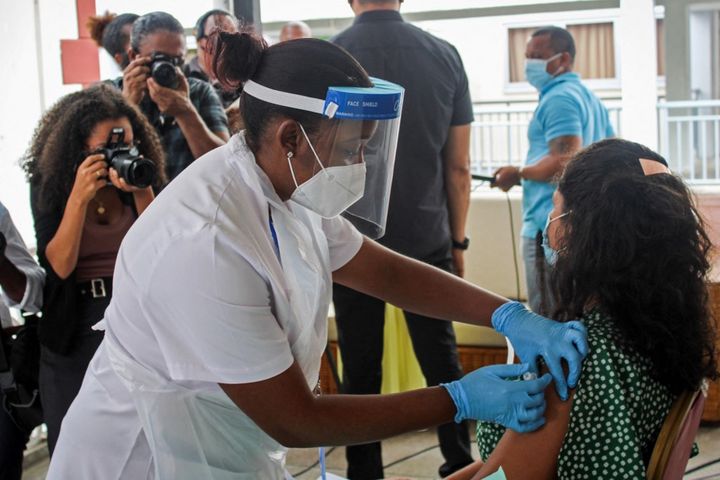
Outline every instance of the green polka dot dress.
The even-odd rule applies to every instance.
[[[666,388],[652,377],[650,361],[639,354],[619,347],[620,332],[610,318],[595,310],[586,315],[582,320],[587,328],[590,353],[584,362],[582,374],[573,398],[568,429],[558,459],[558,479],[593,479],[645,479],[647,466],[657,436],[674,398]],[[478,444],[481,457],[485,462],[505,431],[502,426],[479,421],[477,429]]]

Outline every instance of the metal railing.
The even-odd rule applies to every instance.
[[[658,106],[660,153],[667,159],[672,171],[680,175],[689,183],[699,185],[720,185],[720,100],[695,100],[693,101],[660,101]]]
[[[473,173],[489,175],[500,167],[506,165],[515,165],[519,166],[523,164],[528,150],[528,144],[527,133],[529,124],[536,106],[534,102],[491,104],[487,105],[477,104],[474,109],[475,119],[472,125],[471,144],[471,169]],[[616,132],[620,132],[620,106],[611,102],[607,102],[610,119]]]
[[[665,101],[661,99],[657,105],[660,152],[668,161],[672,170],[682,176],[688,183],[696,185],[720,185],[720,100]],[[472,125],[471,148],[471,170],[475,173],[489,175],[502,165],[522,165],[528,150],[527,132],[536,104],[531,102],[482,104],[474,105],[475,119]],[[623,136],[620,121],[621,108],[618,100],[607,100],[606,104],[616,135]]]

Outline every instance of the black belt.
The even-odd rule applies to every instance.
[[[78,292],[81,297],[91,299],[100,299],[110,297],[112,292],[112,277],[104,277],[102,278],[96,278],[89,281],[77,283]]]

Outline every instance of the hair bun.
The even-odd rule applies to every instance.
[[[243,83],[252,78],[261,63],[263,55],[268,46],[264,39],[254,32],[244,31],[234,33],[219,31],[210,35],[208,53],[212,58],[212,67],[216,77],[222,86],[226,88],[237,89],[241,87]]]
[[[107,11],[103,15],[91,16],[88,19],[86,23],[86,28],[89,30],[91,38],[95,41],[98,46],[102,46],[103,34],[106,28],[118,15]]]

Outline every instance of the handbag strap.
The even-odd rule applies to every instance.
[[[0,391],[7,396],[11,396],[17,392],[17,387],[12,370],[9,365],[9,361],[5,341],[8,335],[4,330],[0,334]]]

